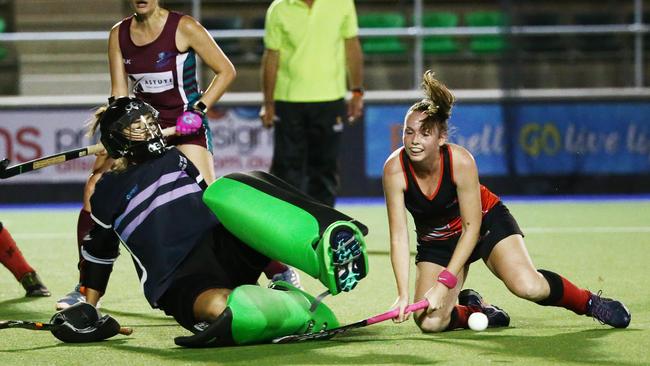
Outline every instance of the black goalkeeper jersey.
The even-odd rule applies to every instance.
[[[119,253],[119,243],[122,242],[132,256],[146,298],[153,307],[157,307],[156,302],[169,286],[177,267],[206,233],[218,224],[217,219],[202,201],[202,190],[198,183],[202,180],[196,167],[176,148],[172,148],[161,157],[131,167],[124,171],[105,173],[96,186],[91,202],[93,219],[97,224],[82,247],[82,254],[89,268],[87,272],[89,286],[103,292],[113,263]]]

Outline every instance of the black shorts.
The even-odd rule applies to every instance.
[[[261,273],[269,262],[269,258],[252,249],[235,237],[220,224],[212,231],[208,232],[200,242],[180,265],[174,273],[174,279],[169,288],[157,302],[159,308],[165,311],[167,315],[173,316],[178,323],[184,327],[191,330],[196,321],[193,314],[193,306],[197,297],[206,290],[214,288],[222,288],[231,289],[246,284],[256,284]]]
[[[486,260],[497,243],[509,236],[515,234],[524,235],[515,219],[510,213],[508,209],[502,202],[498,202],[483,218],[480,231],[480,237],[475,248],[467,262],[469,264],[481,258]],[[437,264],[441,266],[446,267],[451,259],[453,253],[456,247],[459,237],[450,239],[430,242],[425,244],[417,244],[416,263],[423,261]]]

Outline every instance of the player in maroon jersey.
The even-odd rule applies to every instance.
[[[176,126],[177,135],[167,140],[169,145],[174,145],[192,161],[208,184],[215,180],[214,166],[211,150],[211,136],[206,116],[208,108],[218,101],[236,76],[235,68],[204,27],[192,17],[162,8],[157,0],[129,0],[135,13],[119,22],[110,30],[108,53],[111,79],[111,100],[117,97],[130,95],[130,89],[137,98],[153,106],[159,113],[159,120],[162,128]],[[93,221],[90,216],[90,201],[95,185],[103,172],[110,168],[112,161],[105,155],[99,155],[85,186],[83,198],[84,204],[80,212],[77,227],[78,247],[92,227]],[[279,273],[285,279],[299,286],[298,274],[280,263],[273,262],[265,273],[270,277]],[[197,55],[214,73],[213,78],[205,91],[201,91],[197,78]],[[85,299],[82,288],[78,287],[58,301],[56,307],[62,309]]]
[[[539,270],[534,267],[523,240],[523,233],[500,198],[479,183],[477,167],[473,157],[465,148],[447,142],[448,121],[455,98],[445,85],[435,79],[432,71],[426,71],[423,83],[426,98],[412,105],[405,117],[403,133],[403,147],[392,153],[385,163],[383,177],[390,232],[391,258],[397,286],[398,298],[394,306],[400,308],[399,322],[404,321],[403,309],[409,301],[408,279],[410,258],[406,210],[412,214],[416,226],[417,240],[415,300],[428,299],[430,306],[426,311],[415,312],[415,321],[423,332],[436,332],[467,327],[467,319],[472,312],[479,311],[486,312],[491,326],[506,326],[510,321],[504,311],[485,303],[474,290],[461,290],[469,269],[469,264],[481,258],[492,272],[517,296],[545,306],[560,306],[582,315],[587,315],[613,327],[624,328],[629,325],[631,314],[621,302],[603,297],[576,286],[562,276],[547,270]]]

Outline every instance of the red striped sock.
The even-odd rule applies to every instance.
[[[468,322],[468,318],[473,312],[468,306],[462,305],[455,305],[454,309],[452,310],[451,319],[449,324],[445,330],[462,329],[469,329]]]
[[[0,232],[0,261],[6,268],[10,270],[16,279],[16,280],[20,281],[24,275],[30,272],[34,272],[34,269],[27,263],[12,237],[6,229],[2,228]]]

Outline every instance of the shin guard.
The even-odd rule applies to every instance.
[[[203,197],[204,201],[228,230],[252,248],[269,257],[302,270],[322,283],[334,295],[344,291],[351,291],[368,272],[368,263],[363,236],[367,234],[367,227],[355,220],[329,207],[316,202],[278,178],[263,172],[228,174],[213,183],[206,191]]]
[[[227,302],[227,308],[219,318],[203,331],[192,336],[186,337],[177,337],[175,341],[177,345],[194,348],[264,343],[276,338],[293,334],[300,334],[338,327],[339,323],[333,313],[325,304],[321,303],[312,311],[311,307],[315,300],[312,296],[289,285],[285,285],[284,290],[277,290],[250,285],[243,285],[235,289],[230,295]]]

